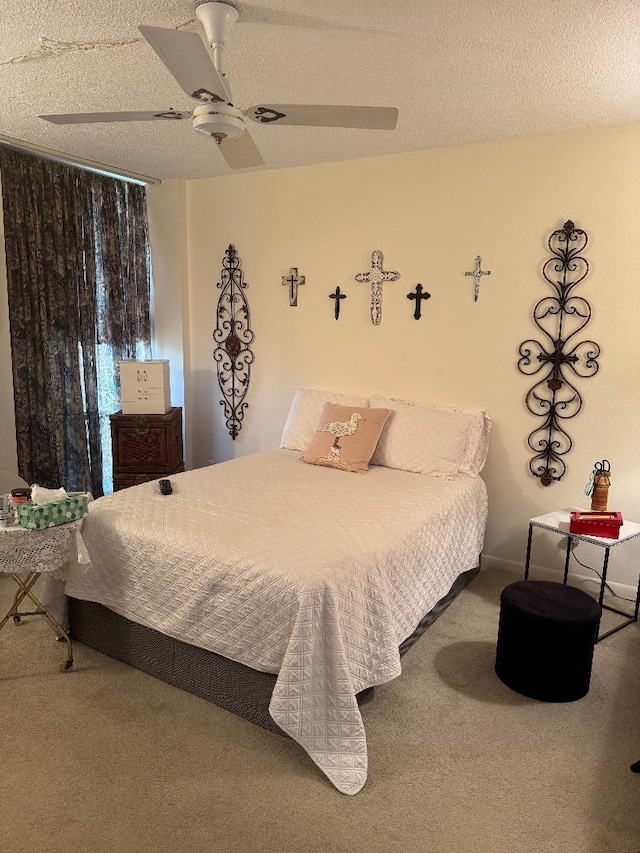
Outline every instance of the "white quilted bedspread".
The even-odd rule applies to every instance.
[[[154,481],[93,501],[81,531],[93,565],[85,576],[67,583],[67,594],[101,603],[130,619],[260,670],[279,674],[270,704],[270,716],[303,748],[342,793],[356,794],[367,778],[367,741],[355,694],[365,688],[391,680],[402,672],[398,646],[449,588],[460,573],[476,565],[482,548],[487,509],[486,488],[480,478],[461,475],[450,480],[374,466],[364,475],[300,463],[296,452],[279,449],[172,476],[173,495],[163,497]]]

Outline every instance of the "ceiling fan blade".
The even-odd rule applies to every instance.
[[[178,120],[192,117],[192,113],[169,110],[165,111],[154,111],[108,112],[90,113],[47,115],[39,115],[40,118],[57,125],[112,122],[148,121],[157,120]]]
[[[204,43],[198,33],[141,25],[138,29],[188,96],[204,102],[229,102],[230,98],[223,79],[215,67]]]
[[[222,140],[219,144],[219,149],[227,163],[232,169],[263,165],[264,161],[255,143],[246,129],[241,135],[233,138],[228,137]]]
[[[397,108],[350,106],[282,104],[269,104],[252,107],[244,111],[247,117],[258,123],[265,124],[336,127],[391,130],[396,129],[398,114]]]

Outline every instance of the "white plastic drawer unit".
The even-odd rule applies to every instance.
[[[171,409],[170,390],[169,360],[156,360],[136,361],[119,361],[121,400],[122,414],[165,414]]]

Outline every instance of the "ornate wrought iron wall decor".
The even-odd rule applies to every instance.
[[[577,415],[582,407],[582,396],[566,375],[587,378],[596,374],[599,368],[598,359],[601,351],[599,345],[590,340],[575,342],[576,337],[591,319],[591,306],[585,298],[572,294],[589,272],[589,264],[582,254],[588,243],[587,234],[568,219],[563,228],[552,232],[548,242],[552,255],[543,265],[543,275],[555,293],[538,301],[533,310],[533,320],[544,336],[544,343],[534,339],[525,340],[519,347],[518,369],[525,375],[535,375],[543,371],[543,376],[527,393],[525,400],[528,410],[545,420],[543,424],[532,431],[528,437],[528,444],[535,454],[529,464],[531,473],[540,479],[544,486],[560,480],[567,470],[563,457],[572,449],[572,440],[561,424]]]
[[[249,348],[255,337],[250,327],[250,313],[245,291],[248,283],[245,282],[240,260],[233,245],[229,245],[225,253],[221,275],[221,280],[217,285],[221,290],[218,300],[216,316],[216,326],[213,337],[217,345],[213,353],[213,357],[217,364],[218,382],[224,399],[219,402],[224,408],[226,425],[233,440],[237,437],[242,425],[244,414],[248,404],[245,399],[249,389],[250,375],[250,366],[254,359],[254,354]]]

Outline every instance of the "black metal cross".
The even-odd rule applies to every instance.
[[[339,286],[337,286],[334,293],[329,295],[329,299],[330,298],[334,300],[334,315],[336,320],[340,319],[339,318],[340,310],[340,302],[348,297],[344,294],[342,294]]]
[[[293,307],[297,306],[298,291],[298,287],[305,284],[305,276],[298,276],[298,268],[290,268],[288,277],[283,275],[282,280],[282,286],[289,286],[289,304]]]
[[[414,319],[419,320],[421,317],[421,306],[422,300],[429,299],[431,295],[427,292],[423,292],[422,283],[418,283],[414,292],[407,294],[407,298],[415,301]]]

